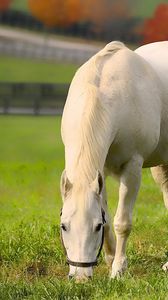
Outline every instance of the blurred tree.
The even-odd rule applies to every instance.
[[[160,4],[157,8],[154,14],[154,17],[147,20],[144,25],[142,31],[143,38],[143,42],[144,44],[158,41],[167,40],[168,40],[168,4],[164,3],[166,4]]]
[[[76,23],[80,21],[88,21],[94,24],[101,24],[108,21],[112,18],[124,18],[129,15],[130,6],[129,6],[130,0],[28,0],[29,7],[32,15],[41,21],[47,26],[52,27],[57,25],[66,26]]]
[[[68,0],[64,1],[60,0],[28,0],[29,7],[32,14],[35,17],[42,22],[45,26],[49,27],[53,27],[57,25],[60,26],[67,26],[72,24],[80,20],[81,18],[81,9],[82,9],[80,0]]]
[[[110,38],[114,22],[118,20],[118,24],[124,20],[129,18],[131,13],[130,8],[130,0],[83,0],[83,18],[91,24],[92,24],[91,28],[93,33],[95,33],[99,36],[106,34],[106,37],[107,35],[109,40]]]
[[[0,11],[4,11],[8,9],[11,3],[11,0],[0,0]]]
[[[113,19],[122,18],[128,17],[130,13],[128,12],[130,11],[129,6],[129,0],[90,0],[84,0],[83,7],[83,14],[85,18],[96,24],[107,22],[113,18]]]
[[[128,24],[127,20],[130,18],[131,12],[131,4],[133,0],[28,0],[29,7],[31,12],[33,16],[42,22],[45,26],[49,28],[56,27],[66,27],[71,30],[77,32],[84,28],[87,33],[87,36],[107,37],[111,40],[111,36],[114,36],[113,31],[114,26],[116,31],[115,38],[122,38],[121,34],[117,35],[121,30],[121,28],[125,28],[124,24]],[[119,25],[121,22],[122,26]]]

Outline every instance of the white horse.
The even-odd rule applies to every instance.
[[[104,248],[106,261],[111,267],[111,278],[121,276],[127,266],[126,251],[126,243],[132,227],[132,211],[140,185],[142,168],[152,167],[152,173],[161,186],[166,207],[168,208],[168,42],[158,43],[141,47],[134,52],[128,49],[122,42],[112,42],[85,63],[76,73],[71,84],[62,118],[62,137],[65,147],[65,167],[61,179],[61,190],[63,201],[63,206],[61,220],[61,226],[62,238],[70,267],[69,274],[79,280],[92,276],[92,267],[96,264],[97,254],[100,250],[103,239],[103,229],[104,231]],[[107,209],[105,185],[105,179],[109,174],[118,178],[120,183],[118,207],[114,219],[114,228],[116,241],[113,237],[110,220]],[[163,270],[168,270],[168,262],[163,266]]]

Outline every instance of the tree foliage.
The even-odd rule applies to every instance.
[[[168,40],[168,4],[164,3],[166,4],[160,4],[157,8],[154,14],[153,18],[148,19],[145,23],[143,29],[142,33],[143,37],[143,42],[144,44],[158,41]]]
[[[28,0],[29,5],[32,15],[41,21],[47,26],[51,27],[59,25],[60,26],[67,26],[79,22],[79,21],[83,22],[90,22],[96,25],[103,25],[103,23],[108,21],[114,18],[120,18],[127,17],[129,13],[128,12],[129,0],[78,0]]]
[[[49,27],[53,27],[57,25],[62,26],[66,26],[78,21],[81,17],[81,7],[80,0],[68,0],[64,1],[58,0],[28,0],[29,7],[31,12],[32,12],[32,15],[38,19],[44,24]]]
[[[128,1],[126,0],[115,0],[111,1],[107,0],[85,0],[83,4],[83,14],[84,18],[91,21],[96,24],[106,22],[113,18],[120,18],[128,16]]]
[[[4,11],[8,9],[11,3],[11,0],[0,0],[0,11]]]

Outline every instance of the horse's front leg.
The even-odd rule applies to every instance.
[[[105,212],[106,224],[105,223],[104,240],[104,244],[103,246],[105,254],[105,259],[108,266],[111,267],[113,260],[114,260],[116,243],[115,240],[112,230],[111,221],[108,211],[107,199],[106,188],[104,184],[103,193],[102,202],[102,206]]]
[[[125,165],[122,171],[120,178],[119,196],[119,200],[117,210],[114,219],[114,228],[116,236],[116,248],[115,257],[112,266],[112,270],[111,277],[113,278],[121,276],[127,266],[126,251],[126,245],[127,239],[131,231],[132,223],[132,213],[134,204],[140,185],[143,160],[140,156],[136,155]]]

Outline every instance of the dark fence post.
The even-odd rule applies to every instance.
[[[42,114],[51,115],[61,115],[63,110],[69,87],[69,84],[59,84],[41,83],[43,84],[35,83],[0,83],[0,114],[33,114],[38,115]]]
[[[3,110],[4,114],[8,114],[9,113],[10,101],[9,97],[5,96],[7,97],[4,97],[4,109]]]
[[[35,97],[34,102],[34,113],[35,115],[39,115],[40,111],[40,103],[39,99],[40,101],[39,97]]]

